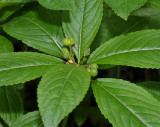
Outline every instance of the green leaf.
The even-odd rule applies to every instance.
[[[21,98],[11,86],[0,86],[0,96],[1,94],[0,99],[1,104],[0,109],[0,117],[10,126],[12,123],[13,122],[19,117],[23,114],[23,106]]]
[[[153,8],[144,7],[142,8],[141,8],[133,12],[132,15],[140,17],[144,17],[148,18],[148,28],[151,29],[160,29],[160,15],[159,11],[155,10],[151,9]]]
[[[25,7],[27,8],[21,11],[26,13],[23,13],[19,16],[15,18],[8,23],[3,26],[5,32],[6,32],[10,35],[20,40],[29,46],[30,46],[46,53],[59,57],[63,57],[62,48],[61,49],[62,44],[63,34],[61,26],[61,14],[59,13],[61,12],[48,10],[36,4],[32,4],[32,6],[30,5]]]
[[[105,69],[109,69],[115,67],[115,65],[104,64],[100,65],[102,64],[98,65],[98,69],[102,70]]]
[[[18,53],[4,53],[0,54],[0,86],[5,85],[11,85],[25,82],[39,77],[43,75],[45,71],[52,67],[54,65],[63,63],[62,60],[59,59],[51,56],[38,53],[22,52],[20,54],[20,52]]]
[[[138,85],[142,87],[148,91],[150,93],[157,99],[160,101],[160,82],[152,81],[147,81],[145,82],[141,82],[136,85]]]
[[[112,123],[114,127],[158,127],[160,124],[159,120],[160,118],[160,103],[151,95],[146,91],[140,87],[133,84],[129,82],[118,79],[99,79],[94,82],[92,86],[95,97],[99,107],[101,111],[104,115]]]
[[[0,8],[2,8],[9,5],[13,5],[13,4],[21,2],[23,0],[1,0],[0,3]]]
[[[150,17],[149,24],[149,28],[152,29],[160,29],[160,13],[157,11],[151,10],[149,10],[153,12],[151,13],[150,14],[149,19]]]
[[[38,87],[38,103],[43,122],[46,127],[56,127],[60,122],[66,116],[81,102],[89,88],[90,82],[90,75],[87,70],[83,67],[74,65],[60,65],[54,67],[42,77],[42,79]]]
[[[88,62],[91,63],[103,64],[122,65],[137,67],[144,68],[160,68],[160,64],[159,60],[160,54],[160,30],[145,30],[141,31],[130,33],[126,35],[122,35],[114,38],[110,40],[104,44],[99,47],[96,51],[92,53]]]
[[[0,36],[0,53],[13,52],[14,48],[13,50],[13,45],[12,44],[9,40],[2,36]]]
[[[4,21],[13,14],[24,5],[20,4],[17,4],[19,5],[13,5],[5,7],[1,9],[0,10],[0,22]]]
[[[21,3],[25,3],[33,1],[34,0],[1,0],[0,3],[0,8],[2,8],[6,6],[15,5]]]
[[[138,9],[134,11],[133,10],[132,16],[146,17],[151,17],[153,15],[157,15],[159,12],[158,11],[153,9],[149,7],[142,7]]]
[[[147,1],[149,2],[151,7],[159,11],[160,11],[160,0],[151,0]]]
[[[111,9],[105,8],[103,10],[103,16],[101,24],[98,32],[91,46],[91,51],[97,50],[96,49],[96,48],[103,44],[107,41],[116,36],[118,36],[122,34],[130,33],[130,32],[142,30],[148,27],[149,18],[147,17],[134,16],[130,16],[127,21],[124,20],[115,14]]]
[[[21,0],[21,3],[26,3],[36,1],[38,0]]]
[[[46,0],[48,1],[44,0],[38,0],[40,4],[49,9],[60,10],[67,10],[71,9],[71,1],[73,0]]]
[[[102,0],[72,0],[72,10],[68,11],[67,10],[64,14],[63,12],[63,27],[66,37],[73,37],[75,40],[75,45],[73,49],[76,56],[78,60],[79,63],[81,59],[84,55],[84,52],[89,48],[97,32],[101,22],[102,16],[103,5]]]
[[[127,20],[128,17],[132,11],[137,9],[144,5],[147,1],[148,0],[104,0],[115,12],[117,15],[126,20]]]
[[[9,2],[16,3],[23,1],[21,0],[1,0],[1,3],[5,3]]]
[[[17,119],[10,127],[44,127],[43,123],[41,119],[41,117],[38,111],[33,111],[35,112],[31,112],[24,115]]]

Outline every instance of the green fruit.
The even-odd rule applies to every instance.
[[[74,45],[75,44],[75,40],[71,37],[70,36],[70,41],[71,45]]]
[[[94,63],[94,64],[91,65],[91,69],[98,69],[98,65]]]
[[[91,69],[90,74],[93,78],[94,77],[98,75],[98,70],[96,69]]]
[[[64,38],[63,41],[63,45],[68,46],[70,45],[70,39],[66,38]]]
[[[63,57],[66,59],[68,59],[70,54],[67,48],[62,48],[63,53]]]
[[[71,44],[71,46],[75,44],[75,40],[71,37],[69,38],[64,38],[63,41],[63,45],[68,46]]]

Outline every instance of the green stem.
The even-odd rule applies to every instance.
[[[117,74],[116,78],[119,79],[120,77],[120,72],[121,66],[117,66]]]
[[[66,127],[68,119],[68,115],[67,118],[66,116],[62,122],[61,127]]]

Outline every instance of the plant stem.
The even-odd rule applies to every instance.
[[[71,42],[71,38],[70,41],[70,46],[69,44],[70,52],[70,58],[72,58],[72,53]]]
[[[61,127],[66,127],[68,119],[68,115],[67,118],[66,116],[62,122]]]
[[[70,58],[77,65],[77,64],[72,56],[72,46],[71,46],[71,39],[70,39],[70,45],[69,45],[69,48],[70,48]],[[71,38],[71,37],[70,37]]]
[[[121,66],[117,66],[117,73],[116,78],[119,79],[120,77],[120,72]]]

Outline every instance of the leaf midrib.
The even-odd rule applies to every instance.
[[[78,67],[76,66],[74,67],[73,67],[66,77],[66,78],[60,91],[58,95],[57,101],[58,103],[57,103],[55,108],[54,111],[57,110],[58,105],[59,107],[59,101],[61,97],[62,92],[67,81],[67,80],[71,74],[75,69],[76,68]],[[59,121],[59,118],[58,119]]]
[[[121,54],[134,52],[145,51],[156,50],[160,50],[160,48],[151,48],[147,49],[149,48],[145,48],[143,49],[139,49],[125,50],[114,53],[111,53],[107,55],[100,57],[97,59],[93,61],[99,61],[97,60],[103,59],[107,57],[111,57],[112,56]],[[101,54],[100,52],[98,55]],[[90,61],[92,58],[89,60]]]
[[[12,112],[11,105],[9,99],[7,88],[8,87],[4,86],[5,88],[5,89],[7,100],[9,106],[10,114]],[[7,124],[10,125],[10,123]]]
[[[129,111],[137,118],[143,123],[145,123],[143,124],[147,127],[151,127],[148,125],[147,125],[143,119],[144,118],[142,118],[136,114],[135,115],[134,111],[131,111],[133,110],[128,107],[120,100],[114,95],[111,93],[104,87],[99,84],[98,83],[98,82],[96,83],[102,88],[112,96],[118,101]]]
[[[0,72],[3,71],[9,71],[9,70],[22,68],[33,67],[44,66],[48,66],[57,65],[59,64],[42,64],[40,65],[34,65],[20,66],[16,66],[11,68],[1,69],[0,68]]]
[[[38,27],[46,33],[56,44],[61,51],[62,51],[62,48],[61,47],[53,36],[42,27],[38,24],[32,20],[31,20],[26,17],[22,17],[32,23]]]
[[[79,48],[78,55],[78,64],[80,62],[81,56],[81,51],[82,39],[83,25],[84,19],[84,15],[86,4],[86,0],[84,0],[84,5],[83,12],[81,13],[83,13],[82,17],[82,21],[80,31],[80,40],[78,48]]]

